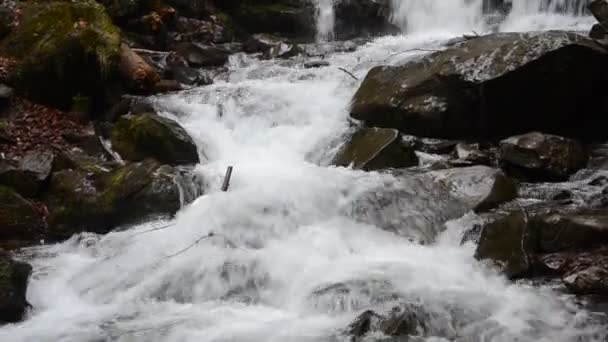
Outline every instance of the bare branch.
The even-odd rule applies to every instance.
[[[359,78],[358,78],[352,73],[346,69],[341,67],[338,67],[338,69],[344,72],[350,76],[354,79],[358,81],[359,81]]]
[[[435,49],[430,49],[416,48],[412,48],[414,49],[409,49],[397,52],[390,55],[384,60],[385,62],[394,57],[398,55],[399,55],[410,52],[436,52],[441,51],[443,50]]]
[[[195,246],[202,241],[206,239],[210,238],[214,236],[214,233],[212,232],[209,233],[199,238],[194,242],[182,250],[176,253],[169,255],[165,257],[166,259],[174,257],[182,254],[186,252]]]

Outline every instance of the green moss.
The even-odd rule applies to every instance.
[[[150,157],[165,163],[174,165],[182,163],[198,163],[198,155],[196,146],[185,130],[174,121],[152,114],[143,114],[138,116],[124,117],[119,120],[115,126],[112,133],[112,146],[123,158],[133,161],[142,161]]]
[[[57,54],[70,49],[70,45],[76,41],[83,49],[85,54],[95,57],[102,70],[107,70],[120,51],[120,43],[121,37],[119,29],[113,25],[103,6],[91,0],[82,0],[77,2],[53,2],[45,4],[35,4],[26,8],[23,21],[15,32],[9,38],[7,48],[16,57],[29,59],[54,58],[60,57]]]
[[[10,54],[23,61],[18,71],[13,77],[17,91],[37,101],[69,109],[74,95],[93,96],[103,88],[103,81],[110,78],[117,69],[120,53],[121,34],[118,28],[113,25],[103,6],[91,0],[82,0],[75,2],[62,2],[36,3],[28,5],[24,11],[23,19],[19,27],[4,41],[4,48]]]

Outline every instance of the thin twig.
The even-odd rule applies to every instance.
[[[166,225],[165,225],[140,232],[133,234],[130,238],[144,234],[156,231],[167,229],[171,227],[175,226],[175,223],[171,223]]]
[[[352,73],[346,69],[341,67],[338,67],[338,69],[344,72],[350,76],[354,79],[358,81],[360,80]]]
[[[144,49],[136,48],[132,48],[131,50],[135,52],[140,53],[154,55],[167,55],[171,54],[171,52],[161,51]]]
[[[165,259],[174,257],[184,253],[195,246],[203,240],[210,238],[214,236],[214,233],[212,232],[209,233],[203,236],[198,239],[193,243],[182,250],[176,253],[166,256]]]
[[[428,49],[416,48],[412,48],[414,49],[409,49],[397,52],[390,55],[385,59],[385,62],[392,58],[392,57],[409,52],[417,52],[415,51],[422,52],[436,52],[441,51],[443,50],[435,49]]]

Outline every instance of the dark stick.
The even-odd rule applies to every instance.
[[[182,254],[189,250],[195,246],[203,240],[210,238],[214,236],[214,234],[215,233],[211,232],[210,233],[200,237],[194,242],[190,245],[178,252],[167,256],[164,258],[171,258]]]
[[[232,166],[228,166],[223,183],[221,189],[221,191],[226,192],[228,191],[230,184],[231,175],[232,175],[233,168]]]
[[[350,76],[354,79],[358,81],[359,79],[352,73],[344,68],[340,67],[338,67],[338,69],[344,72]]]

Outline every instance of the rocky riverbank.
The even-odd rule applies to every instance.
[[[562,291],[582,296],[608,294],[608,214],[608,156],[607,147],[608,99],[602,91],[608,84],[604,65],[608,62],[606,1],[595,0],[589,7],[598,20],[589,36],[565,31],[468,35],[401,65],[376,66],[369,72],[354,95],[351,108],[352,132],[335,157],[332,165],[392,174],[404,183],[359,197],[348,215],[420,244],[433,244],[447,222],[472,212],[479,218],[467,228],[462,244],[476,243],[475,257],[514,280],[562,281]],[[327,68],[324,54],[314,42],[317,34],[315,2],[291,0],[238,1],[103,1],[82,0],[41,2],[19,1],[2,9],[0,57],[0,250],[62,241],[82,232],[103,233],[155,218],[169,218],[202,193],[191,184],[203,182],[193,170],[207,155],[182,126],[155,107],[146,96],[208,85],[223,74],[231,55],[252,54],[254,58],[303,61],[302,68]],[[336,19],[333,36],[338,39],[358,38],[357,42],[335,43],[333,49],[353,50],[367,38],[400,32],[390,19],[390,1],[337,1],[334,7]],[[428,307],[403,306],[388,314],[365,311],[345,332],[357,339],[378,331],[393,337],[442,335],[427,325]],[[0,254],[0,322],[18,322],[28,309],[25,292],[31,267]],[[431,195],[425,208],[412,208],[412,198],[428,196],[411,191],[413,187]],[[501,1],[486,6],[503,14],[510,9]],[[426,212],[418,216],[397,216],[404,210]]]

